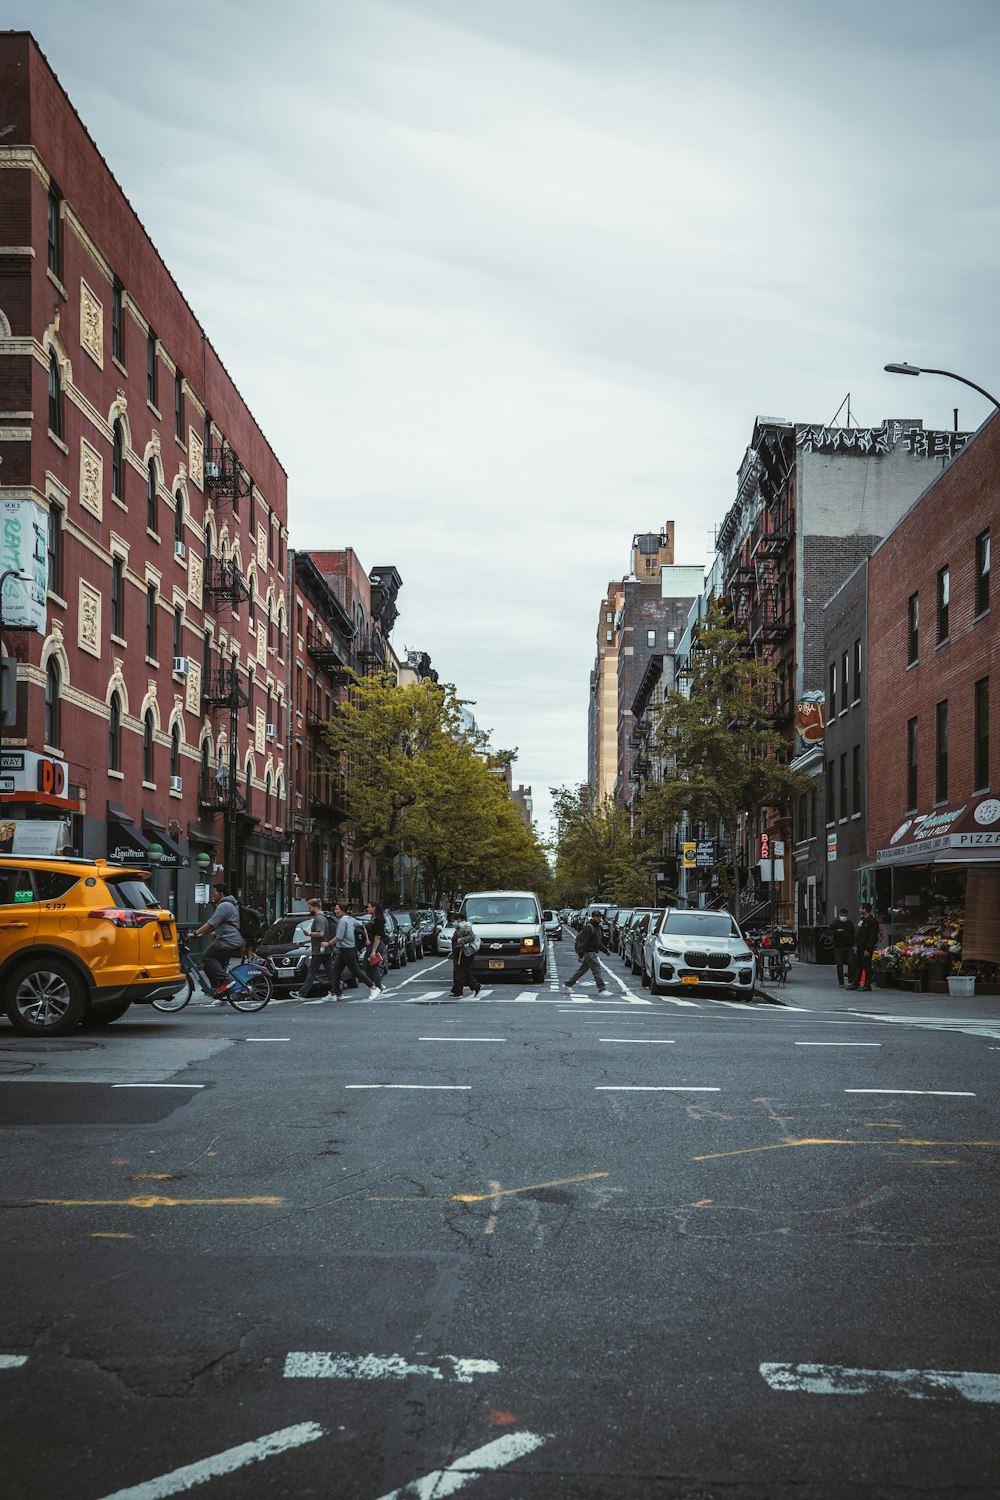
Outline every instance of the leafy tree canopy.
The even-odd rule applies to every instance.
[[[605,898],[623,905],[649,903],[653,894],[655,853],[648,839],[631,828],[629,813],[612,798],[595,799],[591,787],[585,784],[574,788],[560,788],[554,793],[553,805],[559,831],[556,853],[556,883],[559,902],[577,906],[593,899]]]

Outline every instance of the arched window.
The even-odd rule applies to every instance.
[[[203,799],[207,798],[209,791],[209,743],[207,738],[202,740],[201,751],[200,791]]]
[[[181,739],[180,726],[175,723],[172,728],[171,733],[170,772],[171,778],[179,777],[180,772]]]
[[[61,716],[60,711],[61,689],[61,674],[59,664],[55,657],[50,657],[46,669],[45,710],[45,725],[44,732],[46,746],[58,747],[60,743]]]
[[[175,494],[175,518],[174,529],[175,551],[177,543],[183,545],[184,541],[184,522],[185,518],[184,499],[182,491],[178,489]]]
[[[154,459],[149,460],[147,472],[147,525],[148,529],[158,534],[158,507],[156,466]]]
[[[283,659],[284,653],[283,649],[284,627],[284,612],[279,608],[277,618],[277,652],[279,659]]]
[[[48,377],[48,428],[58,438],[63,439],[63,406],[62,385],[58,357],[55,350],[51,348],[50,355]]]
[[[152,710],[148,709],[144,717],[143,724],[143,780],[150,783],[154,782],[154,723]]]
[[[111,695],[110,706],[108,752],[108,768],[115,771],[121,771],[121,727],[122,709],[120,695],[116,692]]]
[[[270,771],[265,775],[264,802],[264,821],[265,825],[270,825],[271,821],[271,809],[272,787]]]
[[[120,419],[116,419],[113,425],[112,460],[112,494],[120,500],[124,500],[125,473],[123,428]]]
[[[270,599],[268,599],[267,608],[267,643],[269,651],[274,649],[274,625],[272,613],[272,608]]]

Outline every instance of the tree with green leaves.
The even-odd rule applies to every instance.
[[[656,747],[667,763],[663,780],[648,785],[642,802],[646,825],[664,832],[685,820],[720,828],[731,851],[731,868],[723,882],[735,915],[739,909],[739,829],[742,816],[755,819],[764,808],[789,806],[810,783],[807,776],[792,771],[787,764],[788,742],[767,715],[777,682],[770,664],[750,654],[746,635],[713,595],[693,649],[685,692],[673,691],[666,697],[656,729]]]
[[[646,837],[632,828],[629,812],[611,797],[595,799],[591,786],[584,784],[574,788],[558,788],[553,795],[553,808],[559,831],[556,853],[556,882],[559,900],[575,905],[603,897],[623,905],[648,903],[653,895],[655,853]]]

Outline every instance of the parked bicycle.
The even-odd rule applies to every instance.
[[[272,981],[266,970],[253,959],[244,959],[227,969],[225,986],[220,993],[215,992],[209,980],[194,958],[185,939],[181,936],[178,941],[180,964],[186,976],[185,981],[174,994],[160,997],[152,1001],[153,1007],[164,1012],[181,1011],[190,1001],[197,988],[227,1002],[235,1009],[242,1012],[252,1012],[262,1010],[272,997]]]

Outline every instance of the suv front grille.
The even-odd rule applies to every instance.
[[[685,963],[691,969],[725,969],[729,967],[732,961],[730,955],[718,953],[709,954],[702,951],[687,951],[684,956]]]

